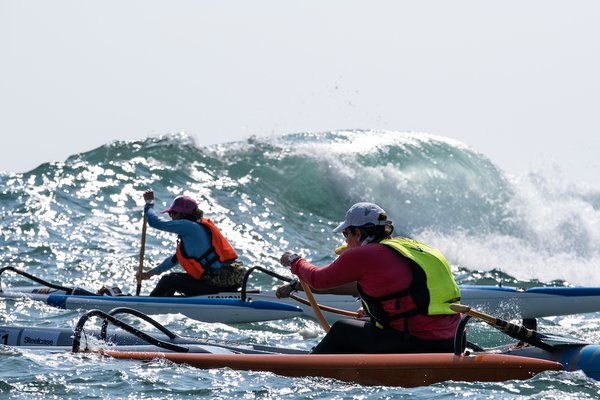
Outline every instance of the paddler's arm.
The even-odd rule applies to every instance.
[[[349,282],[336,287],[325,289],[315,289],[311,287],[313,293],[322,294],[351,295],[358,298],[358,292],[356,286],[356,282]],[[276,295],[278,298],[289,297],[293,291],[302,290],[302,287],[296,278],[291,283],[281,286],[276,289]],[[283,266],[290,267],[294,263],[302,258],[288,251],[283,254],[280,259],[280,262]]]
[[[351,295],[358,298],[358,292],[356,288],[356,283],[348,283],[343,285],[336,287],[328,289],[315,289],[311,288],[312,292],[318,294],[326,294],[347,295]],[[294,279],[293,281],[287,284],[277,287],[276,292],[276,297],[281,298],[289,297],[292,292],[297,291],[303,291],[302,287],[298,280]]]
[[[143,193],[143,196],[146,203],[144,209],[144,215],[147,219],[149,226],[156,229],[167,232],[175,233],[181,236],[184,236],[190,233],[191,228],[193,225],[186,222],[172,220],[168,220],[161,218],[160,213],[154,209],[154,192],[150,189]]]
[[[154,268],[148,271],[142,272],[141,274],[137,273],[136,278],[139,276],[141,280],[146,280],[156,275],[159,275],[175,266],[178,262],[175,256],[171,256],[166,258],[163,262]]]
[[[174,221],[168,221],[161,218],[159,214],[154,208],[154,203],[147,202],[144,209],[144,215],[147,217],[148,223],[153,228],[169,232],[179,233],[177,229],[174,229]]]

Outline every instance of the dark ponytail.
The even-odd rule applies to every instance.
[[[387,221],[387,215],[383,213],[378,216],[378,221],[385,221],[388,223],[384,225],[370,225],[358,228],[361,234],[360,239],[361,241],[368,240],[369,243],[377,243],[386,238],[390,236],[393,232],[394,228],[391,221]]]
[[[182,214],[182,217],[185,219],[192,221],[198,221],[203,218],[203,211],[201,210],[197,207],[189,214]]]

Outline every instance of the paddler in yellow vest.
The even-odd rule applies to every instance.
[[[147,190],[143,196],[146,203],[144,211],[148,219],[148,223],[151,227],[178,235],[178,241],[175,255],[169,257],[152,270],[138,274],[142,281],[164,272],[179,264],[183,267],[185,273],[172,272],[162,277],[149,296],[168,297],[178,293],[188,296],[200,295],[228,291],[236,291],[241,285],[245,273],[245,269],[242,263],[238,261],[236,252],[213,222],[209,219],[203,217],[203,211],[199,209],[195,200],[188,196],[177,196],[170,207],[160,213],[167,213],[171,217],[171,221],[162,220],[154,209],[154,194],[152,190]]]
[[[454,348],[454,337],[461,317],[448,307],[460,300],[460,293],[447,261],[440,251],[425,244],[406,238],[392,238],[393,226],[383,209],[376,204],[361,202],[349,208],[344,221],[332,231],[343,233],[348,248],[331,264],[321,267],[317,267],[298,255],[287,252],[281,256],[280,262],[311,287],[320,290],[340,287],[355,282],[357,291],[360,295],[368,319],[346,319],[335,322],[323,340],[313,349],[313,353],[419,353],[452,352]]]

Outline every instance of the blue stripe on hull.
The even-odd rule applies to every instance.
[[[596,296],[600,296],[600,287],[534,287],[526,289],[521,289],[514,287],[494,286],[462,285],[458,288],[465,289],[502,292],[521,293],[527,293],[544,294],[556,296],[565,296],[569,297],[578,296],[583,297]]]
[[[586,297],[591,296],[600,296],[600,288],[568,287],[537,287],[526,290],[526,292],[531,293],[537,293],[560,296],[569,296],[567,297],[576,296]]]
[[[260,309],[282,311],[294,311],[301,312],[300,308],[296,306],[278,302],[260,301],[243,301],[235,299],[225,299],[174,297],[157,297],[135,296],[90,296],[68,295],[49,295],[46,301],[47,304],[55,307],[65,309],[67,300],[70,299],[75,300],[79,299],[98,303],[105,302],[112,302],[125,304],[130,303],[158,304],[179,305],[197,305],[239,307],[243,308]]]
[[[73,296],[61,295],[49,295],[47,298],[46,303],[51,306],[62,309],[66,309],[66,302],[68,297],[72,297]]]

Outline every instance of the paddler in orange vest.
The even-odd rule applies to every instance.
[[[150,295],[157,297],[169,297],[178,293],[188,296],[200,295],[228,291],[236,291],[241,285],[245,273],[245,269],[242,263],[238,261],[236,252],[213,222],[209,219],[203,217],[203,211],[199,209],[197,202],[190,197],[185,195],[176,197],[169,208],[161,212],[170,215],[171,221],[162,220],[154,209],[154,194],[152,190],[147,190],[143,195],[146,204],[144,210],[149,226],[163,231],[178,234],[178,240],[176,254],[166,259],[152,270],[136,274],[138,278],[145,280],[157,275],[161,274],[179,264],[184,268],[184,273],[172,272],[162,277]]]

